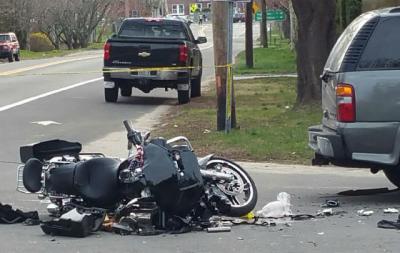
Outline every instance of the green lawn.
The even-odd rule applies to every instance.
[[[213,153],[239,160],[283,162],[293,162],[303,164],[309,164],[313,154],[308,145],[307,128],[311,125],[320,123],[321,117],[320,105],[298,108],[294,107],[296,94],[295,84],[296,78],[272,78],[235,82],[235,87],[237,106],[237,116],[239,128],[228,134],[216,131],[216,103],[215,92],[213,88],[202,97],[193,99],[189,105],[180,106],[172,113],[163,119],[163,123],[159,126],[153,135],[158,136],[171,137],[179,135],[187,136],[191,141],[199,155],[204,155],[208,153]]]
[[[236,59],[236,64],[234,70],[235,74],[243,75],[244,74],[279,74],[296,73],[296,66],[295,53],[289,48],[289,44],[288,40],[280,39],[279,35],[273,34],[272,44],[267,48],[254,48],[253,54],[254,60],[254,68],[247,68],[245,60],[245,53],[244,51],[239,54]]]
[[[67,55],[71,54],[85,51],[90,50],[102,49],[104,44],[105,43],[93,43],[88,46],[88,48],[82,49],[77,49],[69,50],[65,49],[48,51],[49,52],[36,52],[25,50],[21,50],[21,58],[22,60],[27,59],[40,59],[45,58],[58,57]]]

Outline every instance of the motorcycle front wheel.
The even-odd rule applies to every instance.
[[[247,214],[252,211],[255,207],[257,202],[257,190],[254,182],[247,172],[239,165],[227,159],[218,157],[214,157],[207,163],[206,170],[213,170],[224,173],[229,174],[234,176],[234,180],[232,182],[228,182],[220,181],[216,183],[217,187],[227,196],[231,204],[231,208],[229,213],[224,214],[229,216],[238,217],[243,216]]]

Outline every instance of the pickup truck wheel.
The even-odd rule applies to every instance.
[[[400,167],[395,168],[385,169],[383,170],[385,175],[391,183],[400,188]]]
[[[190,102],[190,90],[178,90],[178,103],[181,104],[185,104]]]
[[[8,57],[8,61],[11,62],[13,62],[14,61],[12,52],[11,52]]]
[[[132,88],[128,87],[130,88],[121,88],[121,96],[126,97],[130,97],[132,94]]]
[[[181,104],[185,104],[190,102],[191,95],[191,91],[192,87],[191,79],[189,79],[189,89],[187,90],[178,90],[178,103]]]
[[[15,61],[20,61],[20,57],[19,53],[15,54],[14,57]]]
[[[191,97],[200,97],[201,95],[201,73],[197,78],[193,79],[191,83],[192,87],[191,93]]]
[[[105,88],[104,90],[105,100],[106,102],[110,102],[114,103],[117,102],[118,96],[118,87],[113,87],[115,88]]]

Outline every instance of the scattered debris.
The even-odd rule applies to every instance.
[[[388,209],[384,209],[384,213],[399,213],[399,210],[395,208],[386,208]]]
[[[39,220],[38,212],[37,211],[29,212],[24,212],[18,209],[14,210],[11,205],[4,205],[0,203],[0,224],[10,224],[21,223],[29,219],[35,220]]]
[[[231,231],[231,227],[227,227],[222,226],[218,227],[213,227],[207,228],[207,232],[210,233],[225,232],[229,232]]]
[[[369,210],[369,211],[362,209],[360,210],[358,210],[357,213],[358,215],[363,216],[370,216],[375,213],[374,212],[374,211]]]
[[[337,200],[326,200],[324,204],[321,205],[321,207],[338,207],[340,206],[340,202]]]
[[[394,221],[382,220],[377,223],[377,227],[379,228],[390,229],[400,229],[400,215],[397,221]]]
[[[334,213],[332,208],[327,208],[329,209],[323,209],[322,211],[318,211],[317,214],[317,216],[332,216]]]
[[[205,134],[211,133],[211,131],[207,129],[206,129],[202,132]]]
[[[290,196],[287,192],[282,192],[277,195],[277,201],[274,201],[269,203],[262,208],[262,210],[258,211],[257,210],[257,215],[264,218],[280,218],[290,216],[292,215],[290,200]]]
[[[326,233],[322,232],[320,232],[316,234],[320,235],[324,235]]]
[[[237,237],[237,240],[243,240],[245,239],[241,237]]]

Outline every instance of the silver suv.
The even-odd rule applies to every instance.
[[[400,149],[400,7],[371,11],[362,15],[352,22],[346,29],[336,43],[326,63],[322,77],[322,104],[323,114],[322,125],[310,127],[308,131],[309,137],[309,145],[315,152],[314,165],[321,165],[330,163],[341,166],[365,167],[370,168],[373,173],[383,170],[390,181],[400,188],[400,167],[399,163]]]

